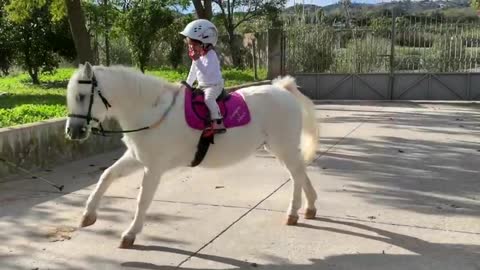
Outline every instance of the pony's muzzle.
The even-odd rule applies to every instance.
[[[67,123],[66,130],[66,134],[69,139],[74,140],[83,140],[87,138],[88,136],[89,130],[87,126],[86,125],[85,121],[68,121]]]

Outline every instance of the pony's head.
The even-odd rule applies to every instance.
[[[69,139],[74,140],[86,140],[90,134],[92,125],[99,125],[106,117],[107,110],[110,105],[103,95],[100,89],[92,65],[86,61],[85,65],[81,65],[72,76],[69,81],[67,89],[67,101],[68,117],[66,127],[66,133]]]

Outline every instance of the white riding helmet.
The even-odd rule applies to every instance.
[[[205,44],[211,44],[215,46],[218,40],[218,33],[217,29],[213,23],[207,20],[203,19],[198,19],[189,23],[185,28],[180,34],[191,39],[200,41]]]

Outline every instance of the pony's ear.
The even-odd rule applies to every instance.
[[[92,65],[88,62],[86,62],[85,65],[81,65],[79,66],[83,66],[83,77],[87,79],[92,79],[93,75],[93,70]]]

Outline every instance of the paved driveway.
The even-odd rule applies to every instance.
[[[133,216],[140,179],[138,171],[115,182],[102,202],[97,223],[90,227],[81,229],[77,227],[86,200],[101,173],[121,152],[108,153],[85,160],[56,167],[37,175],[65,185],[65,193],[59,193],[28,175],[0,180],[0,270],[43,269],[260,269],[285,270],[360,269],[370,270],[391,269],[422,269],[447,270],[480,269],[480,111],[478,105],[421,103],[324,102],[318,105],[318,116],[322,120],[321,143],[318,160],[309,167],[309,174],[319,195],[317,220],[301,220],[298,226],[290,227],[283,225],[291,187],[286,171],[267,153],[261,152],[240,164],[220,170],[189,169],[170,173],[161,184],[150,209],[144,232],[137,237],[135,248],[127,250],[117,248],[122,231],[126,229]]]

